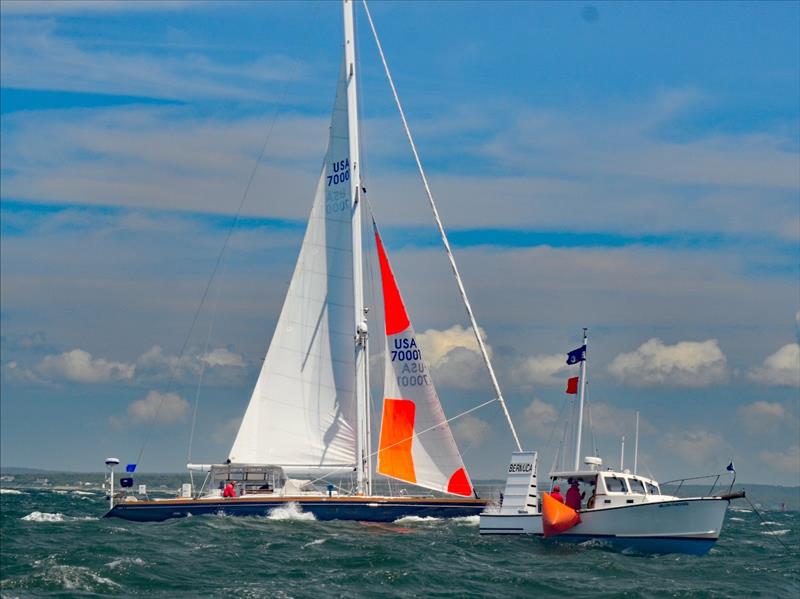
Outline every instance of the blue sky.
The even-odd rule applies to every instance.
[[[733,456],[744,481],[797,484],[800,469],[798,312],[800,301],[800,3],[375,2],[373,14],[505,393],[526,444],[550,458],[568,370],[559,356],[576,346],[583,325],[591,331],[591,399],[599,449],[612,463],[638,409],[643,419],[642,461],[661,479],[720,470]],[[148,410],[170,392],[141,466],[152,471],[178,470],[184,462],[198,375],[203,372],[194,460],[224,460],[268,344],[299,246],[322,154],[340,55],[341,15],[338,3],[196,2],[27,2],[2,3],[0,90],[2,281],[2,464],[89,470],[109,453],[132,460],[146,435]],[[362,13],[358,21],[366,184],[401,286],[449,415],[486,400],[491,391],[479,363],[374,47]],[[453,425],[474,476],[500,476],[512,445],[501,417],[492,407]],[[176,358],[264,139],[267,144],[224,265],[180,364]]]

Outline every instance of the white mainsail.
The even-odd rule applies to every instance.
[[[444,414],[430,374],[415,338],[415,333],[405,308],[377,229],[375,233],[382,282],[386,331],[386,344],[383,411],[378,458],[378,473],[434,490],[461,496],[473,495],[472,485]]]
[[[345,67],[343,63],[338,83],[325,161],[299,257],[278,322],[258,379],[229,456],[233,463],[264,464],[304,467],[351,466],[356,463],[354,325],[353,245],[351,215],[351,167]]]

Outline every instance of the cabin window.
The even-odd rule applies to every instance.
[[[613,476],[606,476],[604,480],[605,480],[606,488],[608,492],[621,492],[623,493],[627,491],[624,479]]]
[[[648,482],[649,483],[646,483],[648,493],[652,495],[659,495],[660,493],[658,486]]]
[[[643,484],[640,480],[633,478],[629,478],[628,481],[632,493],[645,494],[645,489]]]

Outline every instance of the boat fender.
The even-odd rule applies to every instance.
[[[567,506],[560,501],[552,497],[548,492],[543,493],[542,513],[543,531],[544,537],[551,537],[562,533],[572,528],[581,522],[580,514],[575,510]]]

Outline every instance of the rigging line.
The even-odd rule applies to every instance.
[[[488,354],[469,301],[445,231],[442,223],[424,170],[392,77],[375,27],[366,0],[362,0],[368,20],[390,87],[402,121],[404,129],[417,165],[428,200],[433,213],[442,242],[444,246],[468,316],[496,395],[502,407],[518,450],[522,452],[522,446],[508,410]]]
[[[746,500],[761,521],[762,525],[766,526],[772,534],[768,536],[770,536],[780,543],[788,554],[789,548],[775,533],[775,531],[768,522],[764,520],[760,513],[747,496],[745,495]]]
[[[368,457],[372,457],[377,455],[382,451],[386,450],[418,437],[433,430],[438,429],[447,424],[493,403],[499,399],[494,398],[484,402],[441,422],[415,433],[392,444],[384,447],[380,447],[377,451],[372,452]],[[338,468],[333,470],[329,473],[310,481],[310,484],[323,480],[334,473],[344,471],[346,468]]]
[[[147,434],[137,457],[136,464],[140,464],[142,456],[151,438],[154,427],[163,405],[175,382],[177,371],[208,295],[211,287],[236,227],[259,166],[262,160],[271,137],[279,114],[288,94],[289,87],[293,80],[297,67],[297,61],[292,62],[290,74],[286,81],[280,100],[277,104],[268,129],[267,134],[252,168],[243,192],[235,215],[229,227],[211,273],[193,317],[187,334],[180,349],[176,366],[172,371],[167,387],[167,391],[162,397],[150,423]]]

